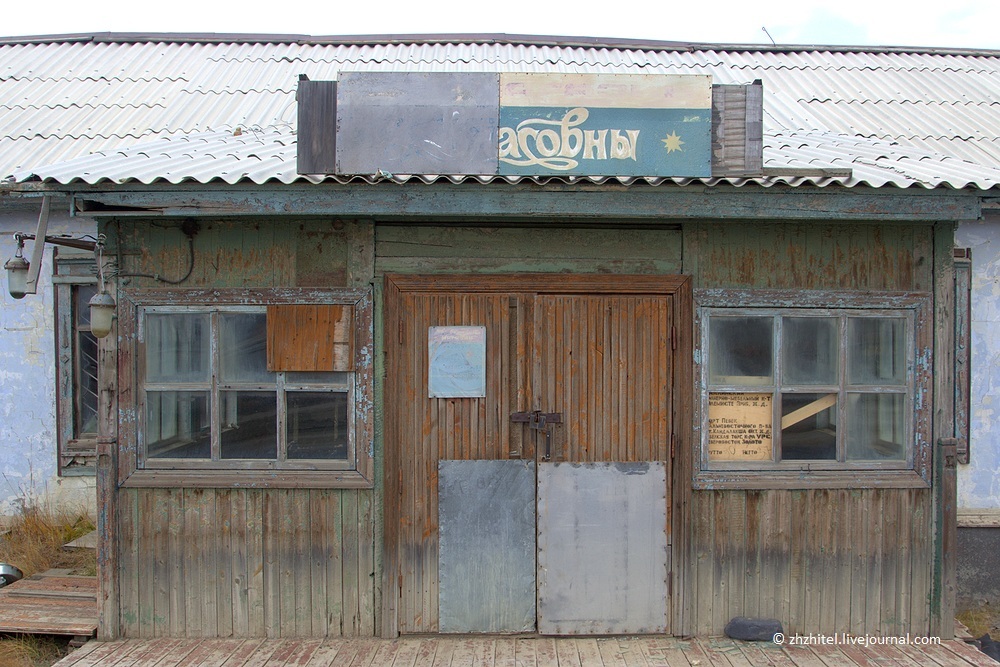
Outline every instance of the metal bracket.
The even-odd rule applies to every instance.
[[[944,458],[944,469],[955,469],[957,460],[957,450],[958,440],[955,438],[940,438],[937,443]]]
[[[540,411],[532,411],[530,412],[516,412],[511,414],[510,418],[513,423],[524,423],[528,424],[529,428],[545,432],[545,447],[542,460],[548,461],[551,460],[552,424],[562,424],[562,417],[561,413],[543,413]]]

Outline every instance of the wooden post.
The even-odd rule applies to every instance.
[[[105,641],[117,639],[120,634],[120,605],[118,585],[118,539],[119,535],[118,524],[118,385],[117,344],[118,324],[116,320],[109,335],[98,341],[99,358],[98,369],[98,439],[96,479],[98,540],[97,553],[98,595],[98,638]],[[104,275],[108,275],[114,267],[113,259],[102,258]],[[108,290],[118,298],[116,284],[108,284]]]
[[[930,635],[951,640],[954,632],[956,566],[955,562],[956,520],[956,507],[954,417],[954,273],[953,250],[955,225],[951,223],[939,223],[935,225],[934,244],[934,313],[933,412],[933,442],[937,443],[933,456],[934,525],[933,574],[931,593]]]

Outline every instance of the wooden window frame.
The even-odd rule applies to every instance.
[[[925,293],[903,292],[878,292],[731,290],[695,289],[695,362],[696,394],[694,398],[694,489],[841,488],[929,488],[931,479],[931,417],[930,402],[933,334],[930,321],[931,296]],[[711,317],[721,315],[781,317],[790,316],[842,316],[899,317],[907,320],[907,372],[904,411],[908,448],[905,461],[790,460],[786,461],[710,461],[708,455],[708,399],[710,392],[708,369],[711,352],[708,342],[708,323]],[[764,393],[781,394],[781,385],[775,377],[772,384],[759,390]],[[838,382],[838,396],[847,393],[847,387]],[[722,388],[723,393],[737,388]],[[782,352],[775,348],[776,357]]]
[[[97,433],[79,434],[78,426],[80,394],[79,371],[80,358],[78,335],[80,330],[77,326],[76,291],[80,286],[97,286],[96,267],[93,254],[57,248],[54,257],[55,273],[52,278],[55,307],[56,399],[57,434],[57,467],[59,476],[93,476],[96,471],[97,443],[98,439]]]
[[[128,396],[132,405],[124,406],[119,429],[119,476],[123,486],[147,487],[262,488],[371,488],[374,482],[373,315],[372,289],[288,289],[251,290],[240,289],[192,290],[123,290],[119,292],[119,382],[122,401]],[[272,305],[343,305],[353,308],[353,367],[348,392],[348,409],[351,416],[351,445],[347,461],[299,460],[278,462],[274,460],[251,461],[236,459],[186,461],[182,459],[159,459],[145,457],[143,437],[145,413],[143,324],[146,313],[183,312],[262,312]],[[275,389],[280,395],[285,389],[280,372]]]

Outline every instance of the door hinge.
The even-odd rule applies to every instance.
[[[404,342],[404,321],[399,321],[398,326],[398,342],[401,346]]]
[[[676,350],[678,346],[677,333],[676,328],[672,325],[670,329],[670,338],[671,350]]]
[[[676,438],[674,433],[670,433],[670,457],[672,461],[675,457],[676,453]]]
[[[667,576],[667,598],[673,598],[673,572],[669,572]]]

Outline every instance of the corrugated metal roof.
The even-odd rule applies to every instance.
[[[334,181],[347,182],[350,178],[297,175],[295,133],[290,126],[254,130],[226,129],[213,132],[163,136],[128,148],[112,148],[49,166],[21,171],[12,175],[15,181],[41,180],[67,184],[80,181],[90,184],[137,181],[146,184],[165,181],[173,184],[221,181],[232,184],[246,180],[258,184],[274,181],[285,183]],[[924,150],[900,147],[896,143],[817,131],[765,134],[764,165],[769,175],[764,184],[821,185],[827,184],[911,187],[974,187],[988,189],[1000,186],[1000,167],[986,167]],[[648,179],[639,179],[654,184],[668,181],[684,185],[693,181],[744,185],[749,179]],[[458,182],[462,177],[432,174],[395,176],[401,182],[415,177],[428,182],[443,178]],[[829,177],[822,172],[843,172],[850,169],[851,177]],[[630,183],[637,179],[609,178],[588,180]],[[476,178],[482,183],[509,178],[484,176]],[[796,176],[806,169],[816,176]],[[373,182],[380,179],[372,175],[364,179]]]
[[[470,71],[601,72],[711,75],[715,83],[745,83],[762,79],[765,99],[766,166],[780,168],[822,165],[855,170],[847,184],[996,187],[1000,159],[1000,52],[816,47],[723,47],[583,38],[452,37],[312,38],[301,36],[82,36],[0,39],[0,176],[39,177],[61,182],[102,180],[289,181],[297,179],[294,168],[295,89],[301,73],[314,80],[336,79],[341,71]],[[199,157],[188,165],[173,162],[188,151]],[[234,127],[263,130],[232,137]]]

